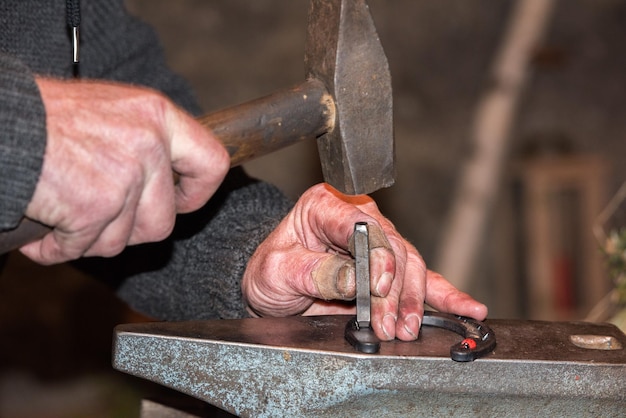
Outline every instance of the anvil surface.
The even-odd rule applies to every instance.
[[[207,402],[239,416],[271,417],[290,416],[310,417],[401,416],[624,416],[626,409],[626,336],[613,325],[578,322],[553,322],[510,320],[487,320],[486,324],[496,333],[497,345],[493,352],[473,362],[460,363],[450,360],[449,348],[463,338],[447,330],[423,326],[419,340],[412,342],[383,342],[378,354],[359,354],[344,338],[344,328],[350,316],[321,316],[131,324],[118,326],[115,331],[113,364],[116,369],[169,387]],[[613,349],[582,348],[572,343],[572,336],[599,336],[609,341]]]

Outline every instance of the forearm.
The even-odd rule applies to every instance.
[[[1,128],[0,133],[0,230],[10,229],[16,226],[23,215],[35,189],[41,170],[46,144],[46,133],[45,110],[35,80],[29,69],[19,61],[9,56],[0,54],[0,124]]]

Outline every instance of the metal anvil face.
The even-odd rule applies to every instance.
[[[460,363],[450,360],[450,346],[460,341],[460,335],[435,327],[423,327],[418,342],[384,341],[378,354],[358,354],[344,338],[344,328],[350,316],[324,316],[133,324],[116,327],[113,364],[116,369],[169,387],[207,402],[239,416],[271,417],[284,416],[312,417],[399,416],[574,416],[621,416],[626,409],[626,336],[612,325],[577,322],[553,322],[502,320],[485,321],[496,333],[498,342],[494,352],[473,362]]]

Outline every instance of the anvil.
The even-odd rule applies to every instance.
[[[496,416],[500,417],[581,416],[622,417],[626,409],[626,336],[614,325],[579,322],[554,322],[492,319],[485,321],[498,337],[498,343],[494,351],[472,362],[461,363],[450,359],[450,347],[463,338],[441,328],[423,326],[418,340],[413,342],[392,341],[382,342],[378,354],[359,353],[344,338],[345,327],[351,316],[333,316],[272,318],[131,324],[118,326],[115,331],[113,364],[116,369],[163,385],[202,400],[238,416],[271,417],[317,417]]]

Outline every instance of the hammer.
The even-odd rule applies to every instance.
[[[316,138],[324,180],[345,194],[367,194],[392,185],[395,177],[391,79],[387,61],[365,0],[310,0],[304,61],[306,73],[305,81],[294,87],[200,117],[199,122],[212,131],[228,150],[233,167],[300,141]],[[43,237],[50,231],[50,227],[24,217],[16,229],[0,233],[0,255]]]

